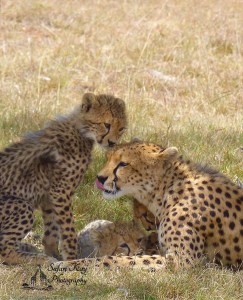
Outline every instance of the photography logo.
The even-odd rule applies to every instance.
[[[23,289],[38,290],[52,290],[53,288],[52,283],[66,285],[78,285],[82,286],[86,284],[87,280],[85,279],[87,270],[85,267],[80,268],[79,266],[75,264],[70,267],[62,267],[62,263],[57,267],[55,267],[51,264],[45,272],[48,272],[48,276],[42,270],[40,265],[37,266],[37,270],[35,272],[30,278],[30,280],[25,280],[22,286]]]
[[[22,284],[22,288],[24,289],[39,290],[51,290],[53,289],[52,285],[50,285],[46,275],[42,270],[40,264],[39,266],[38,264],[37,269],[33,276],[31,276],[30,281],[30,283],[25,282]]]

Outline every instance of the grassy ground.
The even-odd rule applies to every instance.
[[[72,0],[24,0],[18,1],[0,0],[0,146],[3,147],[18,139],[24,132],[40,128],[46,120],[69,110],[80,101],[83,93],[87,91],[112,93],[124,99],[127,103],[130,126],[124,140],[129,140],[133,135],[165,145],[174,145],[187,157],[207,163],[221,170],[235,181],[237,177],[243,179],[243,39],[243,2],[239,0],[208,0],[196,1],[190,0],[152,1]],[[151,274],[145,272],[125,271],[118,273],[91,271],[87,276],[87,285],[81,286],[56,284],[53,291],[41,292],[20,289],[24,278],[33,275],[33,270],[25,267],[0,267],[0,299],[170,299],[243,299],[243,274],[212,268],[198,268],[194,270]],[[93,186],[95,175],[104,162],[103,153],[96,148],[93,162],[83,183],[75,195],[74,206],[77,229],[82,228],[88,221],[100,218],[112,220],[130,218],[128,201],[104,202]],[[38,213],[34,231],[41,232],[41,224]]]

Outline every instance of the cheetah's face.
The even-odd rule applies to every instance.
[[[128,255],[136,255],[140,254],[140,255],[144,252],[147,241],[147,236],[143,229],[137,224],[133,222],[118,222],[114,223],[110,222],[114,226],[109,226],[109,228],[99,228],[99,234],[96,234],[96,245],[98,242],[99,246],[97,248],[99,249],[98,256],[111,255],[121,255],[119,254]]]
[[[161,179],[168,166],[168,161],[177,155],[177,149],[173,147],[165,149],[153,144],[139,143],[136,142],[118,146],[113,150],[109,151],[107,155],[108,157],[107,163],[99,173],[96,180],[96,185],[103,193],[103,197],[106,199],[114,199],[125,195],[129,195],[136,198],[136,195],[146,194],[152,192],[156,184],[156,180]]]
[[[96,95],[89,93],[84,95],[82,102],[81,111],[83,120],[85,125],[81,129],[85,136],[93,140],[103,147],[107,148],[115,146],[126,129],[127,125],[126,115],[125,110],[125,105],[124,101],[118,98],[108,95]]]
[[[144,233],[140,232],[142,231],[140,230],[136,232],[136,230],[132,230],[128,233],[124,233],[123,235],[118,235],[117,240],[117,246],[116,246],[114,251],[113,251],[112,255],[119,255],[121,254],[130,256],[133,255],[141,255],[145,252],[146,242],[147,240]]]

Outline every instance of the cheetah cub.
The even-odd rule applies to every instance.
[[[88,93],[83,96],[82,101],[78,108],[68,115],[50,122],[43,130],[29,134],[19,142],[8,147],[0,152],[0,251],[1,261],[8,264],[26,263],[30,261],[38,264],[49,263],[59,256],[58,246],[60,241],[62,259],[66,260],[75,259],[77,255],[77,239],[74,227],[71,206],[71,198],[82,179],[90,163],[92,149],[95,142],[106,148],[114,146],[122,135],[127,125],[124,100],[108,95],[96,95]],[[45,250],[45,254],[29,253],[21,250],[20,242],[31,229],[33,224],[33,211],[37,208],[41,208],[44,224],[44,234],[43,243]]]
[[[84,229],[79,232],[78,237],[78,258],[93,257],[101,257],[107,255],[132,255],[141,254],[145,251],[147,237],[145,232],[137,223],[133,222],[113,222],[105,220],[95,220],[87,225]]]

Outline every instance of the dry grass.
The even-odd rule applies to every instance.
[[[27,131],[39,128],[50,118],[69,109],[79,102],[84,91],[90,91],[116,94],[127,102],[130,124],[125,140],[134,135],[166,145],[176,145],[185,156],[208,163],[222,171],[233,179],[243,178],[243,152],[240,148],[243,143],[243,2],[239,0],[208,0],[196,1],[190,0],[152,1],[78,0],[20,1],[0,0],[0,147],[6,146]],[[234,274],[226,270],[202,269],[174,274],[148,274],[131,272],[127,274],[98,274],[90,277],[87,285],[81,289],[66,287],[57,289],[53,292],[40,293],[21,291],[20,286],[22,268],[7,268],[2,266],[0,270],[1,286],[1,299],[78,299],[126,299],[239,299],[243,297],[242,274]],[[129,205],[121,201],[106,203],[93,188],[94,176],[103,163],[102,153],[96,148],[94,161],[74,200],[76,222],[78,230],[89,221],[98,218],[129,219]],[[41,231],[40,217],[36,219],[36,231]],[[121,291],[120,286],[128,290],[128,297]]]
[[[110,299],[115,300],[120,299],[143,300],[170,299],[185,299],[189,300],[194,299],[206,300],[227,299],[238,300],[242,299],[242,274],[238,273],[232,273],[228,271],[211,268],[204,269],[200,268],[187,271],[181,271],[176,273],[166,272],[149,273],[145,271],[125,270],[118,272],[90,270],[86,277],[87,282],[85,286],[72,284],[70,286],[52,282],[53,287],[53,291],[42,291],[24,290],[20,288],[23,282],[23,276],[29,279],[35,270],[26,269],[14,267],[15,276],[12,275],[13,269],[9,270],[4,270],[1,275],[2,286],[1,291],[1,299],[56,299],[60,300],[69,299],[82,299],[86,300],[95,299]],[[71,275],[64,274],[61,278],[71,278]],[[45,272],[51,280],[52,276],[49,271]],[[78,273],[74,274],[78,279]]]

